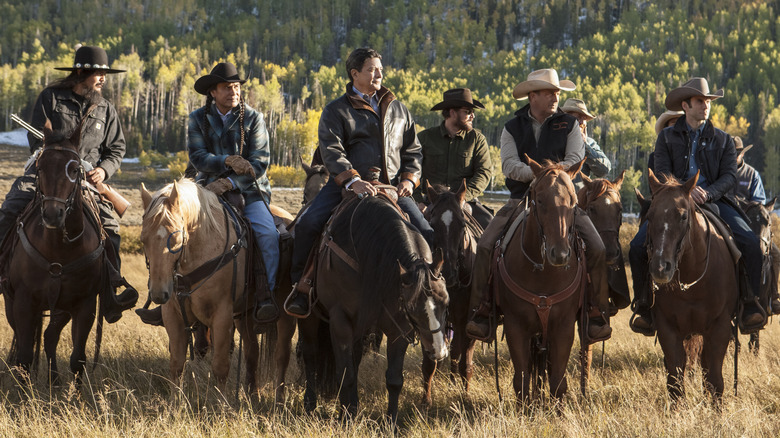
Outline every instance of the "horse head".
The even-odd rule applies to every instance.
[[[141,191],[144,210],[141,238],[149,270],[149,294],[152,301],[158,304],[163,304],[169,300],[174,293],[174,276],[180,265],[189,232],[186,222],[182,215],[181,202],[180,184],[176,182],[153,194],[148,191],[142,182]]]
[[[568,265],[572,254],[572,240],[574,236],[574,218],[577,199],[572,180],[581,169],[585,159],[565,170],[561,165],[547,161],[541,165],[526,155],[526,159],[534,174],[534,179],[529,189],[529,201],[531,205],[529,215],[537,223],[539,236],[542,240],[542,250],[544,258],[553,266],[559,267]]]
[[[464,180],[457,192],[451,192],[447,187],[439,185],[433,186],[427,184],[427,194],[431,204],[425,211],[425,216],[434,231],[434,240],[436,247],[442,250],[444,255],[443,274],[449,288],[460,286],[459,266],[464,259],[464,243],[466,228],[466,219],[464,212],[466,186]]]
[[[647,212],[647,248],[649,259],[649,269],[652,280],[659,284],[666,284],[671,281],[680,261],[686,240],[692,226],[696,220],[695,203],[690,195],[695,186],[699,176],[699,171],[695,176],[681,185],[671,177],[667,177],[666,182],[661,182],[655,175],[652,170],[648,169],[648,175],[652,197],[652,201]]]
[[[301,160],[301,164],[306,174],[306,181],[304,187],[304,191],[303,204],[305,205],[312,201],[329,180],[329,173],[325,165],[317,164],[310,166],[305,163]]]
[[[621,256],[621,249],[619,239],[619,232],[622,221],[622,208],[620,190],[625,174],[625,170],[614,180],[600,179],[592,180],[583,174],[582,179],[584,186],[577,194],[579,207],[587,213],[605,245],[607,264],[614,265],[620,262]]]
[[[756,201],[748,202],[740,202],[740,206],[743,210],[748,219],[749,224],[753,232],[759,237],[760,241],[761,249],[764,254],[768,253],[772,243],[772,233],[771,224],[772,220],[771,216],[777,199],[776,196],[765,204]]]
[[[51,123],[47,119],[44,129],[44,144],[39,154],[36,162],[37,176],[37,187],[41,200],[41,215],[43,225],[49,229],[64,229],[66,220],[70,212],[75,210],[74,205],[80,210],[81,184],[84,179],[84,171],[78,149],[83,124],[83,120],[69,138],[53,132],[51,128]]]
[[[433,254],[433,261],[430,263],[422,259],[415,261],[411,267],[404,267],[399,260],[398,265],[400,273],[403,309],[408,319],[418,332],[423,349],[430,358],[437,361],[445,358],[449,352],[444,332],[446,319],[446,312],[449,300],[445,281],[441,274],[444,260],[442,249],[437,249]]]

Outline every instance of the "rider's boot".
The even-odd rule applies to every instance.
[[[610,338],[612,333],[612,330],[609,324],[609,318],[607,313],[599,311],[597,307],[592,307],[588,314],[588,337],[591,342],[598,342],[606,340]]]
[[[163,326],[162,311],[162,306],[158,306],[152,309],[144,308],[140,308],[135,310],[135,312],[140,318],[144,323],[155,326]]]
[[[739,278],[739,284],[740,300],[738,320],[740,331],[744,334],[754,333],[763,328],[767,320],[766,313],[760,304],[752,289],[745,269],[742,261],[740,259]]]
[[[109,284],[109,288],[103,288],[101,295],[101,304],[103,316],[108,323],[114,323],[120,319],[123,311],[127,310],[135,306],[138,298],[138,293],[120,274],[121,261],[119,254],[120,236],[109,234],[109,239],[106,240],[105,246],[105,250],[108,260]],[[121,287],[125,287],[121,293],[117,294],[116,290]]]
[[[477,257],[476,257],[472,272],[472,282],[470,292],[470,308],[476,308],[475,313],[466,325],[466,332],[468,336],[474,339],[486,341],[490,339],[494,331],[490,319],[492,308],[492,294],[489,289],[490,255],[489,251],[485,253],[483,248],[478,247]]]
[[[298,288],[298,282],[293,287],[292,291],[285,304],[285,311],[292,316],[302,318],[306,317],[310,314],[309,296],[309,292]]]
[[[648,336],[655,336],[655,331],[654,322],[652,318],[650,299],[650,290],[649,279],[645,278],[643,281],[639,279],[635,279],[634,283],[635,289],[635,296],[631,306],[633,313],[629,323],[632,331]]]
[[[256,293],[256,299],[257,301],[254,316],[255,320],[260,323],[268,323],[273,322],[279,318],[279,311],[269,287],[266,281],[258,281],[258,287]],[[259,280],[260,277],[255,277]]]

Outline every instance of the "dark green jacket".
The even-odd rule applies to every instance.
[[[427,129],[418,134],[418,138],[422,146],[423,159],[422,170],[422,183],[419,188],[424,192],[427,180],[431,185],[443,184],[456,191],[465,177],[467,186],[466,201],[479,197],[487,187],[492,176],[492,166],[487,142],[485,136],[477,130],[461,131],[454,137],[450,137],[442,121],[439,126]],[[421,199],[418,192],[416,198]]]

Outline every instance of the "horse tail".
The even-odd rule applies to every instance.
[[[545,346],[541,345],[541,339],[533,338],[531,344],[531,381],[532,393],[541,398],[541,391],[547,379],[547,368],[549,356],[549,351]]]
[[[103,326],[104,318],[99,317],[97,323],[96,329],[95,350],[92,368],[93,373],[96,368],[99,361],[100,353],[102,342]]]
[[[39,361],[42,342],[43,332],[43,316],[42,312],[36,312],[36,317],[34,325],[34,337],[35,341],[34,350],[34,357],[32,367],[32,371],[37,371]]]
[[[305,351],[307,343],[309,349],[313,348],[317,349],[312,352],[315,357],[314,369],[313,371],[316,384],[315,391],[324,397],[329,398],[333,398],[337,394],[340,384],[340,376],[337,377],[335,358],[332,341],[330,335],[330,326],[327,321],[319,320],[315,339],[304,340],[304,336],[307,336],[305,331],[299,331],[299,337],[296,349],[296,359],[301,370],[305,373]]]

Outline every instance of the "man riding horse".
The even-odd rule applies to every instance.
[[[354,50],[346,60],[346,71],[350,80],[343,95],[327,105],[323,111],[318,130],[320,153],[331,177],[296,225],[296,234],[292,258],[291,279],[295,286],[285,310],[293,316],[303,317],[309,314],[308,285],[300,284],[307,259],[334,207],[341,202],[343,189],[355,192],[360,196],[377,194],[377,188],[369,181],[375,179],[384,184],[397,186],[398,204],[409,217],[412,224],[420,230],[430,246],[432,242],[433,230],[424,218],[411,196],[420,179],[422,152],[415,130],[415,124],[408,110],[391,91],[382,86],[383,70],[380,54],[372,48],[360,48]]]
[[[72,67],[60,67],[55,70],[70,71],[69,75],[51,84],[41,92],[35,104],[30,125],[41,131],[48,120],[54,132],[70,135],[78,127],[82,120],[87,119],[82,128],[79,149],[80,159],[88,164],[86,179],[90,184],[97,185],[109,179],[119,168],[126,149],[125,140],[115,107],[101,95],[107,75],[126,71],[110,68],[106,52],[102,48],[93,46],[82,46],[77,49]],[[24,175],[15,180],[0,209],[0,241],[6,236],[22,212],[35,197],[36,189],[35,164],[27,166]],[[114,209],[111,203],[96,195],[100,220],[107,235],[106,254],[118,274],[121,264],[119,250],[120,246],[119,223],[112,213]],[[112,280],[112,288],[100,291],[104,317],[110,324],[120,319],[122,312],[134,306],[138,296],[136,291],[129,287],[117,296],[114,290],[118,283]],[[33,154],[41,148],[44,141],[28,133],[30,149]]]
[[[673,126],[664,128],[657,137],[654,153],[654,173],[669,175],[684,183],[700,171],[700,177],[690,195],[696,203],[714,211],[732,230],[736,244],[743,258],[749,281],[749,287],[740,289],[740,298],[743,304],[741,317],[742,325],[748,332],[758,331],[765,323],[765,316],[759,307],[756,298],[761,280],[762,258],[759,241],[730,199],[726,195],[736,183],[736,150],[731,136],[713,126],[712,122],[708,120],[711,102],[724,94],[722,89],[711,94],[706,78],[694,78],[667,94],[665,101],[666,108],[673,111],[683,110],[685,114]],[[629,256],[633,278],[635,296],[633,306],[635,314],[630,325],[635,332],[650,336],[656,334],[650,311],[652,304],[648,271],[647,232],[647,221],[640,226],[630,245]]]
[[[276,319],[279,313],[271,294],[275,287],[280,255],[279,237],[268,205],[271,195],[270,185],[266,172],[270,160],[269,138],[262,113],[245,104],[240,87],[247,81],[240,78],[236,68],[231,62],[223,62],[216,65],[209,74],[201,77],[193,85],[197,92],[207,96],[206,104],[189,115],[188,128],[188,149],[190,161],[198,173],[197,179],[205,184],[207,189],[219,195],[236,189],[245,200],[244,215],[248,220],[254,233],[257,247],[262,257],[267,285],[258,282],[257,305],[255,311],[255,319],[260,322],[270,322]],[[140,309],[136,311],[146,323],[161,325],[162,320],[160,308],[150,309]]]
[[[493,298],[488,285],[492,250],[497,240],[502,236],[509,221],[517,215],[518,206],[525,197],[534,175],[529,165],[523,158],[524,153],[536,161],[550,160],[567,168],[583,159],[585,150],[582,135],[577,119],[558,108],[560,90],[571,91],[576,87],[572,81],[560,80],[555,69],[542,69],[530,73],[525,81],[517,85],[513,91],[513,97],[518,100],[528,99],[529,103],[515,113],[515,117],[507,122],[501,135],[502,170],[506,177],[507,187],[511,190],[510,200],[496,215],[480,239],[472,276],[471,307],[478,309],[466,328],[469,335],[477,339],[488,339],[492,331],[489,321]],[[611,334],[608,318],[608,286],[605,247],[590,219],[583,212],[577,211],[575,225],[579,236],[585,241],[587,264],[592,284],[590,302],[588,337],[592,340],[607,339]]]

